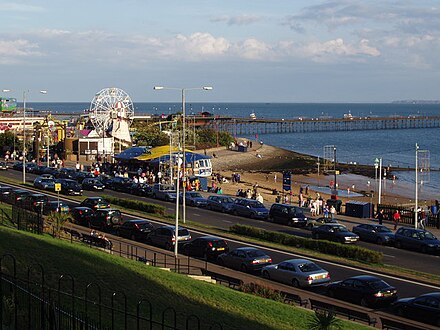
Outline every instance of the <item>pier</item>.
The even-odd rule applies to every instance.
[[[406,129],[440,128],[440,116],[410,116],[406,117],[400,116],[394,116],[392,117],[362,117],[340,118],[307,118],[285,119],[262,119],[240,118],[225,117],[207,118],[196,118],[195,123],[196,126],[206,126],[219,131],[226,131],[235,136],[242,135],[289,133],[320,132],[329,131],[377,130]],[[188,120],[188,125],[193,125],[190,120]]]

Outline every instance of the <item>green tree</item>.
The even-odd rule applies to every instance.
[[[217,146],[217,138],[218,140],[218,145],[223,146],[228,146],[234,140],[232,136],[227,132],[218,132],[214,129],[210,128],[204,128],[196,131],[197,138],[196,138],[198,146],[207,147],[212,147]]]
[[[160,146],[169,144],[169,139],[168,135],[160,131],[159,127],[150,125],[151,126],[145,126],[137,128],[133,138],[137,145],[142,145],[155,147],[156,146]]]
[[[6,131],[6,132],[0,134],[0,146],[8,147],[9,149],[0,150],[0,152],[2,152],[8,150],[12,151],[14,145],[19,145],[19,142],[14,133],[10,131]],[[15,144],[14,142],[15,139]]]
[[[62,229],[65,223],[70,220],[70,218],[69,214],[62,213],[58,212],[52,212],[48,215],[47,219],[49,223],[52,228],[52,232],[54,237],[59,237]]]

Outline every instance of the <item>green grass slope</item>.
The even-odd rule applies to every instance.
[[[29,265],[39,263],[45,268],[47,286],[57,288],[59,275],[70,274],[75,278],[75,288],[77,295],[83,296],[87,284],[93,282],[101,287],[104,304],[110,305],[111,294],[115,291],[121,291],[127,293],[129,310],[134,312],[137,301],[144,297],[153,304],[154,319],[160,320],[164,308],[173,307],[179,314],[178,323],[184,322],[181,316],[193,314],[199,317],[205,327],[215,322],[221,323],[224,329],[307,329],[308,320],[313,313],[309,311],[235,291],[221,286],[194,280],[186,276],[164,271],[154,267],[101,252],[79,244],[74,244],[45,236],[41,236],[0,227],[0,255],[11,252],[17,259],[18,275],[24,278]],[[342,329],[365,329],[369,327],[350,322],[344,320]],[[3,263],[4,270],[8,271],[12,270],[11,263],[5,259]],[[69,282],[64,290],[69,291]],[[110,319],[106,316],[102,319]]]

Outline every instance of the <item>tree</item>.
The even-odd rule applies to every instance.
[[[1,134],[0,135],[0,145],[3,146],[3,150],[0,151],[1,152],[6,152],[7,150],[12,151],[14,145],[19,145],[18,140],[15,135],[12,131],[7,131]],[[15,139],[15,143],[14,141]]]
[[[138,127],[133,137],[133,138],[137,145],[142,145],[155,147],[156,146],[160,146],[169,144],[169,139],[168,135],[160,131],[159,126],[151,126]]]
[[[69,214],[58,212],[52,212],[48,215],[47,219],[50,224],[52,228],[53,236],[55,237],[59,237],[62,229],[65,223],[70,220],[70,218]]]

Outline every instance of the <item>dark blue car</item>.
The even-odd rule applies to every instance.
[[[440,254],[440,241],[430,232],[425,230],[408,227],[400,227],[395,234],[395,246],[398,248],[404,248],[419,251],[423,253],[429,253]]]
[[[229,213],[231,212],[234,205],[234,199],[230,197],[221,195],[212,195],[207,198],[207,208],[210,210],[219,211],[225,213]]]
[[[395,235],[390,229],[383,225],[375,224],[361,224],[352,228],[352,232],[356,234],[360,237],[360,240],[374,242],[381,245],[386,244],[390,245],[394,244],[394,239]]]
[[[262,203],[252,199],[237,198],[235,201],[231,211],[234,215],[238,215],[258,219],[262,219],[266,220],[269,215],[269,211]]]
[[[198,192],[188,191],[190,192],[185,192],[185,201],[186,205],[194,206],[199,207],[206,207],[207,205],[207,200]],[[183,199],[183,193],[180,193],[180,201],[184,200]]]

